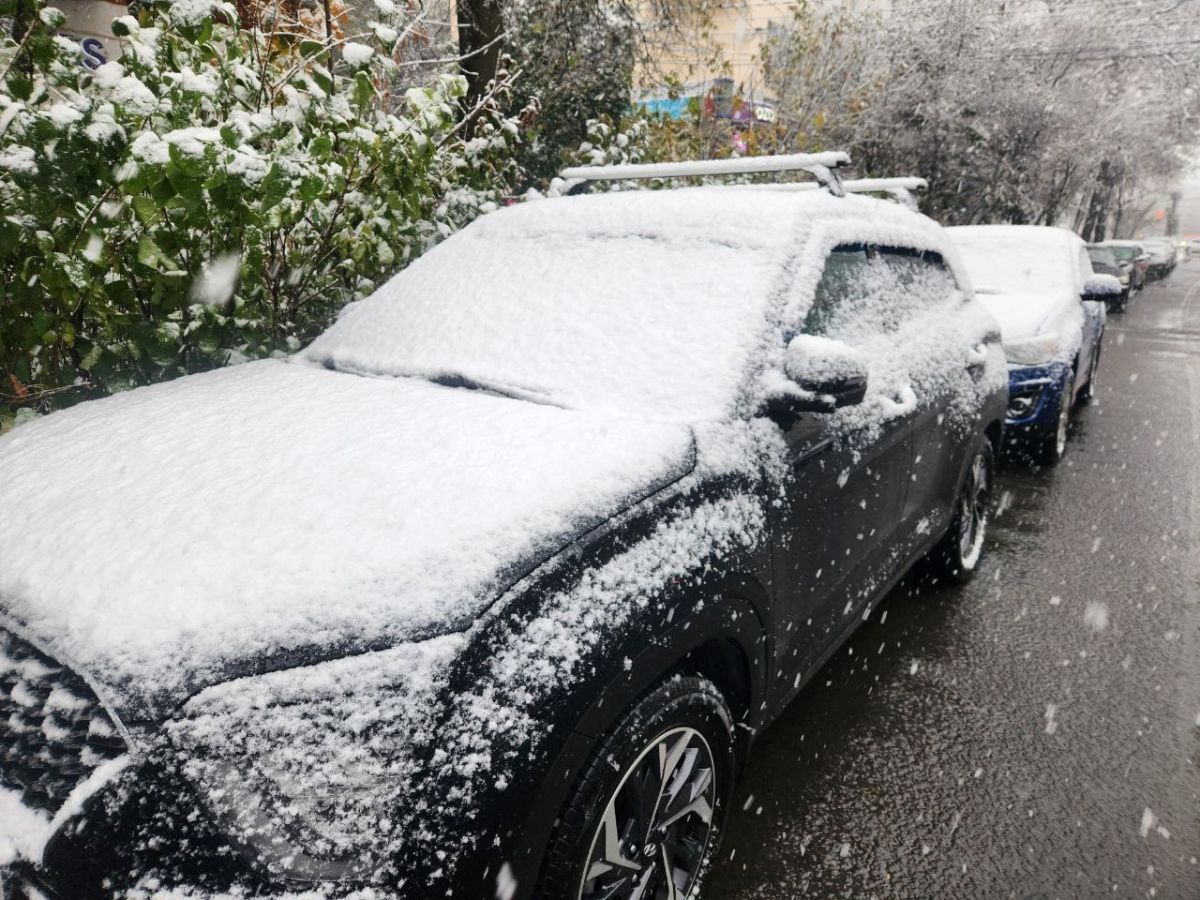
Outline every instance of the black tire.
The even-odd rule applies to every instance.
[[[1091,367],[1089,371],[1089,375],[1088,380],[1080,393],[1080,403],[1086,403],[1092,400],[1095,395],[1094,390],[1096,371],[1097,373],[1102,351],[1102,346],[1100,341],[1098,341],[1095,349]],[[1101,341],[1103,336],[1102,332]]]
[[[956,502],[951,526],[929,556],[937,575],[959,582],[966,582],[975,575],[983,558],[995,476],[995,453],[990,441],[983,435],[972,454]]]
[[[734,788],[735,750],[732,713],[718,689],[708,679],[679,675],[664,682],[638,701],[598,743],[568,797],[547,853],[536,896],[548,900],[578,900],[596,896],[627,898],[642,879],[648,889],[662,882],[668,859],[672,869],[687,866],[685,884],[676,884],[680,897],[694,898],[717,853]],[[678,801],[706,776],[708,787],[698,788],[697,799],[682,804]],[[666,887],[643,892],[646,899],[666,896]],[[652,795],[659,797],[647,818],[645,799]],[[609,836],[617,834],[614,857]],[[670,762],[666,779],[659,771]],[[700,799],[707,808],[694,809]],[[593,893],[602,888],[614,893]]]
[[[1035,463],[1045,467],[1056,466],[1065,455],[1067,447],[1067,434],[1072,403],[1075,377],[1073,373],[1067,378],[1060,395],[1055,424],[1037,437],[1032,454]]]

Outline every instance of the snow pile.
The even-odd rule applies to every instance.
[[[155,705],[170,705],[215,679],[272,667],[272,661],[333,647],[340,654],[463,628],[512,580],[567,539],[691,468],[693,439],[687,428],[601,418],[410,379],[371,379],[273,360],[200,375],[90,403],[47,417],[0,439],[0,508],[23,512],[0,517],[0,609],[22,622],[39,643],[103,682],[123,714],[141,718]]]

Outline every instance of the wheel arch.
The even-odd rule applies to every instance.
[[[635,636],[599,659],[593,675],[580,690],[593,692],[594,699],[572,724],[556,723],[554,727],[566,727],[561,747],[536,795],[532,797],[512,860],[512,867],[518,886],[513,900],[532,900],[557,816],[598,741],[632,706],[666,680],[680,675],[699,675],[712,681],[729,704],[733,717],[738,770],[743,765],[751,743],[763,721],[769,634],[758,603],[766,601],[766,591],[755,581],[738,578],[736,592],[710,589],[682,600],[678,606],[689,610],[649,641],[642,637],[640,649],[634,647]]]

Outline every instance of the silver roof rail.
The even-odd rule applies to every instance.
[[[558,188],[558,193],[572,193],[592,181],[609,181],[739,175],[803,171],[813,175],[819,185],[835,196],[845,196],[837,170],[849,166],[850,158],[846,152],[832,151],[819,153],[764,156],[711,160],[602,166],[581,166],[564,169],[558,177],[567,183]]]
[[[925,190],[928,185],[927,179],[911,176],[900,177],[853,179],[841,181],[842,189],[847,193],[885,193],[898,203],[914,210],[919,209],[913,192]],[[779,191],[803,191],[816,189],[818,185],[810,182],[735,186]]]

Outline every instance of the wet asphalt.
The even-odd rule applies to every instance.
[[[1200,260],[1194,259],[1137,296],[1126,314],[1109,317],[1094,400],[1076,411],[1068,455],[1056,470],[1038,472],[1010,462],[1002,467],[987,557],[977,578],[965,587],[930,586],[913,579],[900,586],[769,729],[753,749],[706,900],[819,897],[890,898],[1064,898],[1147,897],[1200,899]]]

